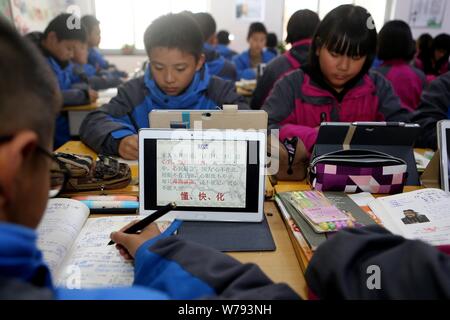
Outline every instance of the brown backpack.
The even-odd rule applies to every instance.
[[[278,172],[275,176],[277,181],[301,181],[305,179],[307,174],[307,168],[309,161],[306,149],[302,141],[297,137],[285,140],[274,145],[274,149],[272,151],[270,139],[268,149],[271,153],[272,161],[278,160],[279,166]]]

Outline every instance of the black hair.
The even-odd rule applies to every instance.
[[[339,54],[346,55],[350,57],[363,56],[367,56],[363,67],[360,74],[364,74],[368,72],[371,67],[376,55],[377,43],[377,33],[372,16],[366,9],[359,6],[351,5],[341,5],[328,13],[319,25],[315,34],[313,40],[310,50],[309,58],[311,67],[315,69],[320,69],[318,56],[316,54],[317,49],[324,47],[330,51]]]
[[[247,38],[247,40],[255,33],[263,33],[267,35],[267,30],[264,24],[260,22],[253,22],[249,27]]]
[[[173,14],[171,13],[160,17],[153,21],[144,33],[144,42],[147,54],[150,55],[151,50],[157,47],[175,48],[193,55],[198,61],[203,51],[203,36],[198,24],[194,19],[191,14],[183,13]]]
[[[278,38],[276,34],[274,33],[268,33],[267,36],[267,41],[266,46],[269,48],[276,48],[278,45]]]
[[[307,9],[296,11],[290,18],[287,25],[287,33],[286,42],[291,44],[301,40],[306,39],[312,38],[320,22],[320,19],[317,13]]]
[[[384,61],[398,59],[408,62],[413,59],[416,52],[416,48],[410,27],[406,22],[398,20],[393,20],[386,23],[380,31],[378,37],[378,58]]]
[[[68,40],[78,40],[83,42],[87,42],[87,36],[85,28],[81,28],[81,22],[79,18],[71,14],[66,14],[61,14],[56,17],[49,23],[44,32],[44,38],[47,38],[50,32],[55,32],[56,36],[59,41]]]
[[[85,27],[88,34],[88,35],[93,31],[94,27],[99,26],[100,24],[100,22],[95,16],[91,15],[84,15],[81,19],[81,24]]]
[[[0,75],[0,123],[0,135],[11,135],[21,130],[30,129],[37,133],[41,146],[48,145],[53,139],[53,133],[56,117],[62,105],[62,100],[56,79],[50,68],[37,48],[30,40],[20,36],[10,23],[0,17]]]
[[[206,42],[212,36],[216,33],[216,30],[217,26],[215,21],[212,15],[208,13],[204,12],[199,12],[201,13],[196,13],[193,15],[198,24],[199,24],[201,32],[202,32],[204,41]]]
[[[433,37],[428,33],[423,33],[425,34],[421,34],[417,40],[417,46],[419,53],[425,51],[429,51],[431,47],[433,39]]]
[[[444,50],[448,52],[446,53],[450,53],[450,35],[445,33],[443,33],[438,35],[433,39],[431,47],[432,51],[437,50]],[[447,55],[447,59],[448,61],[448,57]]]
[[[219,44],[225,45],[229,45],[230,43],[230,41],[229,36],[230,36],[229,32],[225,30],[222,30],[217,33],[217,39]]]

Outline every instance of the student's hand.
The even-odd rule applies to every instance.
[[[96,102],[99,96],[97,91],[95,91],[91,89],[89,89],[89,98],[91,103],[92,103]]]
[[[120,156],[121,157],[126,160],[138,160],[139,156],[138,147],[138,135],[133,135],[124,138],[120,141],[119,145],[118,152]]]
[[[111,233],[111,239],[116,243],[116,247],[119,251],[120,255],[127,260],[133,260],[138,249],[143,243],[157,236],[161,233],[156,224],[154,222],[147,227],[139,234],[127,234],[122,232],[133,225],[139,221],[134,221],[123,227],[120,231]]]

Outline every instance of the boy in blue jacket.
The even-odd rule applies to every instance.
[[[273,283],[254,265],[243,265],[230,257],[214,250],[184,241],[170,235],[178,227],[179,222],[175,223],[162,235],[154,224],[138,235],[129,235],[119,231],[112,234],[112,239],[117,243],[121,253],[127,258],[135,258],[135,277],[133,286],[121,288],[81,290],[71,290],[54,287],[48,266],[36,244],[36,228],[40,221],[46,206],[49,190],[53,190],[49,171],[59,165],[51,155],[54,120],[60,110],[61,98],[55,77],[41,55],[6,22],[0,19],[0,98],[0,299],[186,299],[209,298],[250,299],[297,299],[297,295],[286,285]]]
[[[81,23],[85,29],[87,34],[87,40],[89,48],[88,57],[88,63],[90,67],[89,69],[107,76],[117,78],[127,78],[128,76],[126,72],[121,71],[117,69],[115,65],[109,63],[99,51],[98,49],[101,39],[100,21],[94,16],[90,15],[86,15],[81,18]]]
[[[78,18],[69,14],[60,14],[50,22],[43,33],[35,32],[26,36],[31,40],[39,47],[57,78],[59,86],[63,96],[63,103],[65,106],[84,105],[92,103],[96,101],[98,97],[97,92],[93,90],[86,84],[78,84],[73,80],[71,60],[74,54],[74,49],[77,44],[86,40],[86,35],[83,29],[74,27],[70,28],[71,25],[75,26],[80,25]],[[67,115],[62,113],[57,120],[54,146],[57,148],[70,140],[70,133]]]
[[[238,74],[238,79],[244,79],[249,80],[256,79],[256,69],[259,64],[266,64],[277,56],[273,53],[265,50],[267,39],[267,31],[264,25],[258,21],[250,25],[247,38],[250,49],[238,55],[234,56],[232,60],[236,67]]]
[[[148,114],[154,109],[174,109],[201,110],[216,109],[225,104],[238,104],[240,109],[249,109],[243,98],[236,93],[234,83],[209,75],[203,52],[203,38],[199,27],[191,14],[181,13],[179,14],[169,14],[156,19],[147,29],[144,36],[145,47],[149,58],[149,66],[144,76],[130,81],[119,88],[118,95],[109,103],[86,117],[80,129],[80,133],[82,141],[98,152],[112,155],[120,155],[123,159],[138,160],[138,128],[149,128]]]
[[[195,19],[199,25],[203,35],[204,43],[204,52],[206,60],[207,65],[211,75],[215,75],[225,80],[237,81],[237,75],[236,68],[234,64],[222,57],[215,47],[217,43],[216,28],[216,23],[214,19],[211,14],[205,12],[195,13],[194,16]]]

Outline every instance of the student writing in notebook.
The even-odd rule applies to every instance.
[[[208,248],[181,240],[169,234],[178,226],[177,221],[162,235],[154,224],[138,235],[131,235],[120,232],[113,233],[112,238],[120,247],[121,253],[128,258],[134,257],[135,271],[134,285],[130,287],[105,289],[75,290],[56,288],[53,284],[51,274],[36,243],[36,229],[45,210],[51,184],[50,171],[61,165],[51,156],[54,120],[61,106],[61,98],[54,75],[34,47],[26,41],[5,21],[0,18],[0,95],[0,299],[184,299],[211,298],[246,299],[298,299],[297,295],[286,285],[272,283],[256,265],[243,265],[229,256]],[[17,106],[21,106],[21,112],[17,112]]]
[[[253,94],[251,105],[251,109],[260,109],[274,86],[275,82],[290,72],[299,68],[307,62],[308,55],[312,40],[313,35],[320,21],[319,16],[311,10],[306,9],[295,12],[289,19],[287,27],[287,35],[286,42],[292,45],[291,49],[282,55],[274,59],[268,63],[264,71],[262,78],[258,80],[257,86]]]
[[[369,71],[375,56],[377,43],[377,32],[371,15],[362,7],[351,5],[342,5],[331,11],[320,23],[312,41],[312,46],[310,52],[309,63],[278,81],[264,105],[263,110],[267,111],[269,119],[269,128],[280,130],[280,138],[281,142],[298,137],[304,145],[309,155],[317,139],[320,124],[324,121],[339,122],[372,121],[400,121],[407,120],[408,111],[402,108],[399,98],[395,94],[390,83],[381,74]]]
[[[108,104],[87,116],[80,129],[81,140],[97,152],[113,155],[119,155],[123,158],[133,160],[138,159],[138,128],[149,128],[148,114],[154,109],[170,109],[205,110],[216,109],[225,104],[238,104],[240,109],[249,109],[245,100],[236,93],[234,83],[210,75],[205,60],[203,52],[203,37],[199,27],[191,14],[182,13],[178,14],[169,14],[156,19],[147,29],[144,36],[145,47],[149,58],[149,65],[144,76],[130,81],[123,86],[119,88],[118,95]]]
[[[85,84],[76,83],[73,77],[71,61],[74,54],[74,48],[79,44],[86,41],[86,34],[84,30],[79,28],[68,28],[72,23],[76,25],[80,23],[75,16],[68,14],[61,14],[54,18],[48,25],[43,33],[35,32],[27,35],[40,49],[57,78],[60,90],[62,91],[64,105],[68,106],[75,105],[84,105],[92,103],[96,101],[98,97],[97,92]],[[57,148],[70,140],[70,133],[68,119],[66,114],[61,114],[57,120],[54,146]]]

